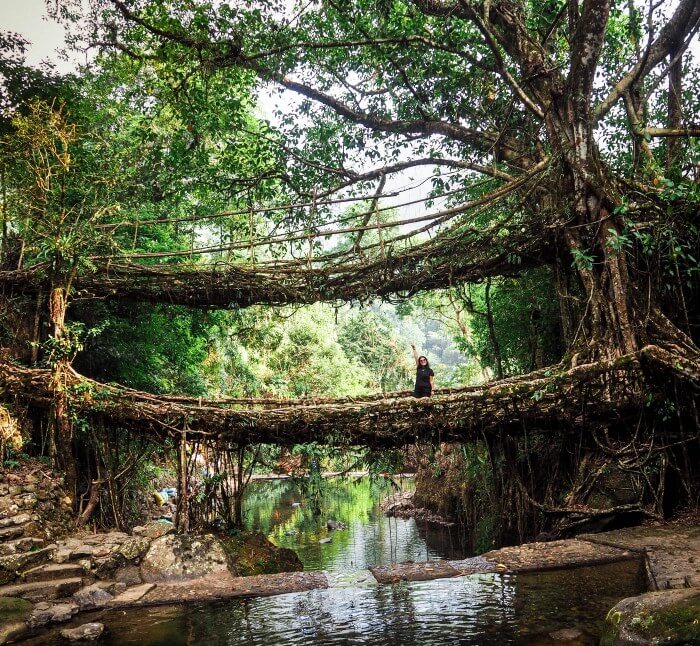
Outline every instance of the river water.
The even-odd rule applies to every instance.
[[[377,585],[372,578],[360,576],[362,568],[402,561],[466,557],[458,533],[447,528],[437,529],[412,521],[383,517],[378,508],[379,499],[390,490],[389,485],[362,480],[329,482],[319,500],[322,514],[314,514],[314,497],[298,489],[292,481],[256,481],[245,504],[247,525],[265,532],[276,544],[296,549],[307,570],[328,570],[340,585],[331,589],[186,607],[151,608],[101,614],[99,618],[108,628],[100,644],[149,646],[359,644],[421,645],[448,644],[498,645],[505,644],[558,644],[549,634],[568,627],[582,631],[581,637],[570,644],[598,644],[607,610],[620,599],[643,591],[640,564],[631,561],[598,567],[524,575],[485,574],[431,581]],[[347,523],[346,530],[329,532],[325,523],[330,519]]]
[[[455,527],[446,527],[412,519],[400,519],[386,516],[379,510],[379,502],[386,496],[398,490],[410,490],[413,486],[413,479],[372,480],[368,478],[341,479],[334,478],[325,481],[320,494],[316,496],[289,480],[255,481],[251,483],[244,507],[245,521],[248,528],[262,531],[278,546],[293,549],[301,560],[306,571],[323,570],[334,573],[341,573],[369,567],[407,561],[426,561],[440,558],[459,559],[466,557],[466,536]],[[329,520],[343,522],[348,527],[340,531],[328,531],[327,524]]]

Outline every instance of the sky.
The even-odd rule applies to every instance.
[[[37,67],[44,59],[48,59],[55,64],[59,71],[70,71],[76,68],[73,63],[60,60],[57,49],[63,46],[64,27],[47,17],[45,0],[0,0],[0,30],[16,32],[28,39],[31,43],[28,49],[27,62]]]

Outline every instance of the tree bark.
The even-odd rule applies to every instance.
[[[176,517],[176,528],[179,533],[186,534],[189,532],[189,504],[187,446],[187,439],[186,432],[180,433],[180,442],[178,448],[178,470],[179,474],[178,483],[178,501]]]
[[[51,334],[55,343],[54,352],[58,352],[60,356],[53,362],[51,381],[54,395],[54,399],[51,413],[52,441],[53,453],[52,457],[55,467],[65,472],[66,487],[75,502],[77,479],[76,466],[72,446],[72,426],[70,415],[67,388],[67,377],[70,367],[70,360],[61,352],[60,343],[65,333],[65,317],[67,305],[66,295],[68,290],[62,286],[53,286],[49,295],[49,317],[51,328]]]

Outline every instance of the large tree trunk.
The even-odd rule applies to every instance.
[[[53,285],[49,297],[49,316],[55,356],[52,366],[52,384],[54,392],[54,399],[51,414],[51,438],[52,458],[55,467],[65,472],[66,487],[75,501],[77,478],[76,468],[72,445],[72,425],[70,417],[66,377],[70,367],[70,361],[61,348],[65,335],[65,318],[67,306],[67,289],[60,285]]]
[[[554,106],[547,117],[547,127],[561,159],[559,167],[561,191],[558,208],[569,215],[561,233],[564,245],[570,253],[573,266],[585,301],[580,309],[580,319],[572,343],[572,354],[584,353],[588,359],[610,358],[634,352],[641,347],[640,331],[633,325],[635,305],[634,301],[635,289],[631,282],[624,251],[620,248],[619,237],[624,227],[615,211],[616,202],[615,188],[610,182],[603,164],[600,159],[593,135],[587,101],[576,100],[576,95]]]

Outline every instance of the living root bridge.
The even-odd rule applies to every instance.
[[[525,427],[560,430],[639,415],[644,398],[642,361],[650,346],[637,353],[566,369],[557,367],[480,386],[437,391],[431,399],[416,399],[404,392],[359,399],[282,402],[278,400],[251,400],[246,407],[241,404],[247,400],[203,400],[185,397],[160,397],[112,385],[99,384],[73,372],[66,377],[71,409],[84,416],[108,420],[112,424],[134,431],[152,433],[162,438],[187,432],[188,437],[206,442],[222,441],[238,445],[265,443],[287,446],[313,441],[329,445],[360,445],[376,448],[398,447],[417,441],[469,441],[484,432],[506,431],[519,434]],[[4,362],[0,366],[0,382],[6,397],[13,396],[45,408],[49,407],[53,397],[49,370],[24,368]]]
[[[511,276],[551,262],[543,236],[543,223],[500,226],[486,232],[472,230],[450,238],[445,236],[406,250],[390,250],[381,257],[350,262],[334,262],[332,258],[321,256],[310,261],[271,261],[255,264],[216,263],[207,265],[149,265],[125,262],[96,262],[93,273],[75,277],[73,299],[97,298],[173,304],[209,308],[266,304],[275,305],[366,300],[394,295],[410,296],[420,291],[448,287],[465,282],[478,282],[490,276]],[[12,293],[36,294],[39,289],[47,290],[46,265],[38,265],[27,269],[0,271],[0,286]]]

